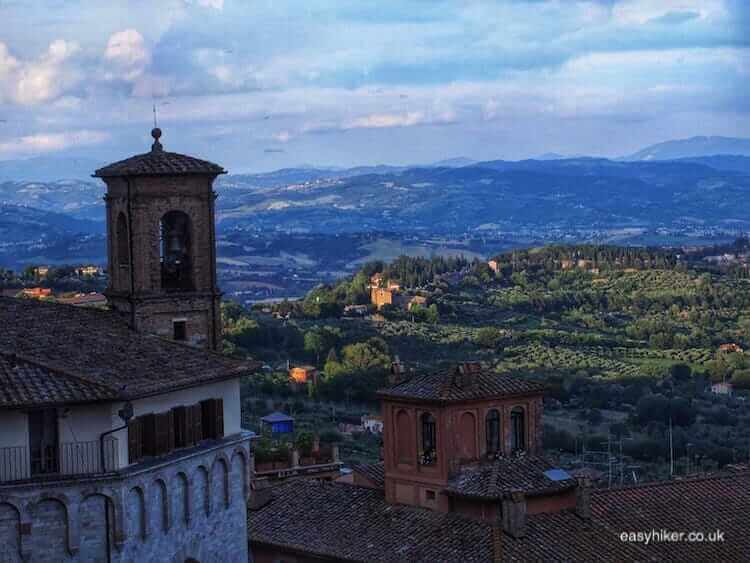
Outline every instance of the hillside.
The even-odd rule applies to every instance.
[[[739,155],[750,156],[750,139],[715,136],[698,136],[687,139],[674,140],[658,143],[642,149],[623,159],[637,161],[666,160],[717,155]]]
[[[473,231],[504,231],[536,226],[571,228],[679,227],[709,225],[745,225],[750,219],[750,177],[736,171],[720,170],[696,162],[619,162],[603,159],[584,158],[546,161],[490,161],[459,168],[410,168],[400,173],[373,174],[262,189],[249,189],[247,178],[221,193],[219,221],[233,227],[250,221],[263,228],[290,228],[329,232],[345,232],[387,229],[401,232],[462,233]]]

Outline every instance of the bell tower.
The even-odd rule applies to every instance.
[[[212,186],[216,177],[227,172],[216,164],[188,156],[164,151],[160,142],[161,130],[155,127],[151,133],[154,141],[150,152],[113,163],[96,171],[94,176],[102,179],[107,185],[106,200],[109,285],[106,292],[110,306],[125,317],[134,329],[209,349],[219,350],[221,346],[220,292],[217,285],[215,227],[215,193]]]

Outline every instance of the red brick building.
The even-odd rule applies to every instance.
[[[750,502],[750,471],[602,491],[592,490],[588,479],[576,480],[541,457],[542,437],[542,388],[539,384],[482,370],[477,364],[464,364],[454,369],[394,381],[395,385],[379,392],[385,424],[383,462],[354,467],[353,484],[299,481],[275,487],[247,513],[251,548],[255,562],[370,561],[676,561],[737,561],[750,559],[750,539],[746,532]],[[723,541],[683,543],[630,541],[624,534],[654,530],[704,533],[708,539],[717,530],[723,531]],[[393,379],[403,376],[397,369]]]

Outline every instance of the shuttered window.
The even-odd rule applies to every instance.
[[[135,463],[143,457],[142,444],[142,432],[141,419],[135,418],[128,423],[128,455],[129,463]]]
[[[210,439],[219,439],[224,437],[223,403],[223,399],[209,399],[201,402],[202,426],[203,438]]]
[[[193,430],[191,422],[188,418],[192,411],[186,406],[172,408],[175,440],[175,447],[179,448],[183,447],[187,447],[193,444],[192,438]]]
[[[222,399],[208,399],[192,405],[175,407],[167,412],[146,414],[132,419],[128,425],[128,455],[130,463],[134,463],[145,457],[165,455],[178,448],[190,447],[206,439],[219,439],[224,437],[224,416]]]
[[[202,406],[198,403],[188,407],[191,412],[191,420],[193,431],[192,438],[194,443],[197,443],[204,439],[202,427]]]
[[[138,417],[141,423],[142,441],[142,450],[143,456],[153,456],[158,455],[157,451],[156,430],[156,418],[155,414],[151,413]]]

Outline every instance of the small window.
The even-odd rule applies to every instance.
[[[176,341],[187,341],[187,336],[186,321],[182,320],[183,321],[173,321],[173,339]]]
[[[436,492],[433,490],[426,490],[425,492],[425,496],[426,500],[430,501],[434,501],[436,498]]]

